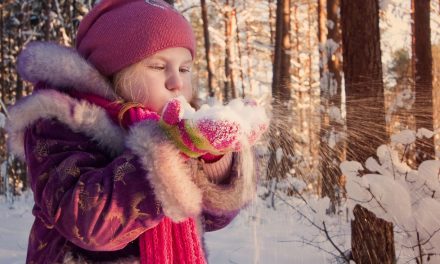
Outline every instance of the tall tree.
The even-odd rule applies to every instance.
[[[425,128],[433,131],[433,101],[432,97],[433,93],[432,61],[431,38],[430,19],[430,0],[411,0],[411,6],[413,18],[412,29],[412,54],[413,72],[416,97],[414,106],[416,121],[416,129]],[[423,138],[416,140],[416,156],[415,158],[416,166],[424,160],[434,158],[434,143],[433,138]]]
[[[317,9],[318,17],[317,15],[318,23],[317,22],[318,30],[317,29],[318,36],[318,41],[319,63],[319,71],[320,89],[322,89],[325,75],[327,70],[327,57],[324,46],[326,42],[327,37],[326,20],[327,22],[326,12],[326,8],[327,0],[317,0],[318,4],[317,5]],[[323,125],[322,123],[326,120],[323,118],[323,114],[320,114],[320,130],[319,134],[320,138],[320,145],[319,149],[321,157],[321,159],[325,157],[322,155],[323,151],[322,146],[323,142],[322,141],[322,137],[324,136],[323,131]],[[323,195],[322,188],[323,190],[323,180],[324,174],[322,171],[322,167],[323,161],[319,160],[320,164],[319,165],[321,175],[318,180],[318,187],[317,185],[318,190],[321,190],[321,195]],[[323,103],[322,99],[320,99],[320,105],[324,104]]]
[[[233,53],[233,40],[234,26],[235,28],[234,21],[234,17],[233,12],[235,12],[232,4],[231,6],[229,0],[226,1],[224,8],[225,37],[225,60],[224,64],[225,68],[224,93],[224,101],[228,101],[229,99],[237,97],[235,83],[233,74],[233,70],[232,66],[235,60]]]
[[[335,214],[336,206],[340,201],[343,186],[340,183],[341,172],[339,168],[339,164],[344,157],[344,141],[343,139],[344,125],[341,112],[341,100],[342,66],[341,59],[342,45],[340,19],[339,11],[340,9],[340,0],[327,0],[326,8],[327,10],[327,37],[324,47],[325,47],[323,63],[326,62],[326,66],[323,71],[321,79],[321,133],[320,152],[321,154],[320,167],[322,178],[322,195],[330,198],[331,204],[330,212]]]
[[[435,76],[435,78],[433,78],[433,106],[434,128],[438,129],[440,126],[440,72],[440,47],[439,45],[435,45],[432,50],[433,60],[433,76]],[[436,135],[435,138],[435,145],[436,149],[435,150],[440,152],[440,135]]]
[[[206,0],[201,0],[202,24],[203,22],[204,43],[205,51],[205,55],[207,67],[208,77],[208,93],[210,97],[214,97],[213,79],[213,75],[211,59],[210,44],[209,32],[208,28],[209,24],[208,19],[208,11],[206,3]]]
[[[290,132],[291,128],[289,124],[291,109],[290,110],[291,96],[290,67],[290,0],[277,0],[276,19],[273,71],[272,88],[272,101],[273,111],[275,116],[272,121],[270,128],[270,134],[274,136],[270,140],[271,155],[269,159],[267,174],[275,183],[275,187],[278,179],[284,177],[291,167],[291,157],[293,157],[293,144]]]
[[[368,157],[374,155],[378,146],[386,142],[387,137],[385,120],[384,99],[384,90],[382,76],[379,21],[379,5],[378,0],[341,0],[342,39],[343,45],[343,66],[347,98],[346,102],[347,142],[348,146],[347,153],[348,159],[364,162]],[[355,218],[352,224],[352,251],[355,262],[359,264],[370,263],[395,263],[395,257],[392,224],[378,219],[364,208],[357,205],[353,213]]]

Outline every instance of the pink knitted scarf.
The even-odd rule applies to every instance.
[[[141,264],[169,264],[173,263],[178,264],[206,264],[204,253],[202,248],[195,221],[193,218],[189,218],[182,222],[178,223],[172,222],[168,217],[164,217],[156,226],[151,228],[145,232],[139,237],[140,255]],[[139,104],[124,104],[115,102],[111,102],[101,97],[90,94],[71,92],[73,97],[84,99],[105,109],[114,122],[127,129],[133,124],[146,119],[158,120],[158,115],[147,110]]]

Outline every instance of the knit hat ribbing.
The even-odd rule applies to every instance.
[[[97,4],[81,22],[79,26],[76,43],[76,47],[79,53],[100,71],[103,75],[108,77],[128,66],[138,62],[160,50],[173,47],[187,47],[194,59],[195,47],[195,38],[190,24],[177,10],[162,0],[103,0]]]

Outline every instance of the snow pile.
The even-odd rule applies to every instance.
[[[396,149],[403,146],[407,149],[409,145],[413,144],[418,137],[432,137],[434,132],[426,130],[419,130],[418,134],[413,131],[405,130],[393,136],[391,145],[382,145],[377,150],[377,158],[370,157],[363,165],[357,161],[344,162],[340,165],[343,174],[347,177],[346,187],[348,198],[347,206],[352,209],[359,204],[371,211],[378,217],[393,223],[395,228],[396,252],[400,254],[400,260],[404,259],[410,262],[416,256],[421,257],[426,260],[436,258],[433,262],[440,261],[436,256],[440,254],[440,196],[440,183],[439,179],[440,167],[440,160],[426,160],[416,169],[411,169],[405,161],[406,153],[400,154]]]

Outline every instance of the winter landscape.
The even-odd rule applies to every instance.
[[[256,148],[261,175],[253,201],[225,229],[205,234],[209,263],[266,264],[341,264],[345,263],[400,264],[440,264],[440,2],[412,0],[293,0],[215,1],[169,0],[192,23],[197,41],[197,57],[192,72],[200,103],[229,102],[236,98],[252,98],[271,118],[269,129]],[[42,1],[18,0],[1,2],[0,127],[4,128],[10,106],[32,92],[33,86],[19,77],[15,68],[17,55],[24,46],[33,40],[52,41],[68,46],[74,45],[78,23],[98,0],[64,0]],[[6,145],[7,133],[0,128],[0,264],[25,263],[29,233],[33,220],[33,194],[26,180],[26,166],[11,155]],[[262,114],[252,109],[241,116],[240,123],[261,119]]]

